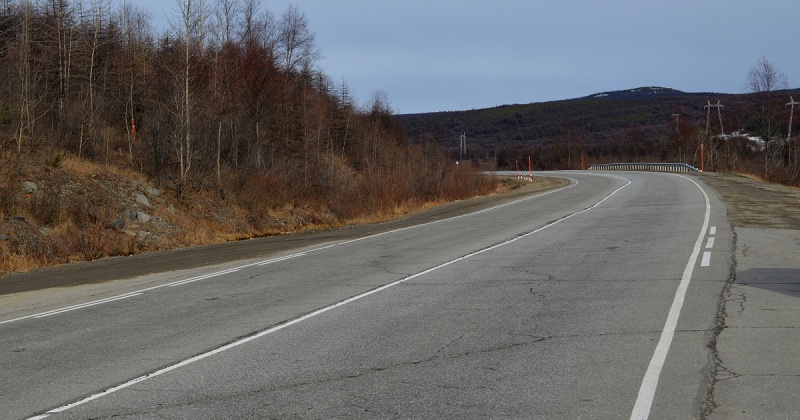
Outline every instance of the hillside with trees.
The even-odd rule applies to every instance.
[[[514,169],[517,162],[526,167],[529,155],[536,170],[580,169],[582,158],[585,164],[616,162],[684,162],[700,168],[700,145],[705,144],[707,170],[749,173],[769,180],[795,185],[800,184],[800,166],[798,162],[800,143],[796,137],[787,140],[791,108],[786,106],[792,96],[800,99],[800,90],[787,90],[785,84],[776,84],[773,79],[771,88],[757,84],[743,94],[689,93],[663,87],[645,87],[613,92],[605,92],[570,100],[503,106],[477,110],[401,115],[397,117],[412,140],[420,144],[432,144],[445,147],[453,157],[458,157],[459,134],[466,133],[469,158],[487,168]],[[775,139],[773,148],[764,152],[763,138]],[[764,77],[763,64],[772,65],[765,59],[753,68]],[[752,141],[752,137],[761,137],[761,143]],[[705,108],[718,103],[724,107]],[[799,116],[795,116],[792,124],[797,125]],[[765,155],[771,156],[765,166]],[[791,133],[797,134],[796,125]]]
[[[437,148],[410,143],[392,114],[386,94],[376,93],[367,105],[356,104],[345,83],[330,78],[315,66],[321,55],[305,14],[293,6],[276,16],[257,0],[178,0],[170,31],[155,33],[149,14],[131,2],[47,0],[6,0],[0,11],[0,214],[0,272],[116,255],[285,232],[316,226],[327,227],[399,214],[432,202],[457,199],[493,191],[495,180],[481,176],[476,168],[458,166]]]

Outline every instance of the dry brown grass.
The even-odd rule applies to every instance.
[[[409,164],[407,157],[393,161],[398,156],[388,153],[383,164],[356,171],[341,157],[328,157],[309,173],[310,182],[298,178],[299,162],[287,161],[267,173],[255,172],[243,175],[227,171],[220,187],[212,191],[206,187],[188,185],[179,195],[175,186],[167,182],[161,186],[162,194],[155,209],[143,209],[161,223],[134,223],[119,230],[108,226],[130,206],[131,192],[153,183],[142,174],[133,170],[95,162],[70,155],[57,158],[30,155],[20,160],[18,175],[12,178],[11,173],[0,167],[0,214],[7,222],[13,216],[27,219],[26,236],[0,242],[0,273],[16,272],[66,263],[158,250],[226,242],[303,231],[328,229],[351,224],[380,222],[399,217],[445,202],[495,192],[499,185],[494,178],[483,176],[477,168],[448,166],[433,162],[423,169]],[[21,183],[27,180],[34,180],[39,188],[33,194],[21,193]]]
[[[145,177],[139,172],[111,164],[104,164],[95,162],[68,154],[61,159],[59,167],[68,172],[75,174],[88,176],[99,173],[120,176],[141,183],[146,182]]]
[[[8,244],[4,241],[0,243],[0,273],[19,272],[23,272],[39,268],[43,265],[41,261],[28,254],[20,254],[11,250]]]
[[[749,173],[736,173],[736,174],[752,180],[762,182],[766,182],[762,175],[761,176]]]

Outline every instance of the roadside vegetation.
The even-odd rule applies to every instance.
[[[104,257],[380,220],[410,212],[427,205],[490,193],[498,186],[493,178],[482,176],[478,166],[458,164],[438,148],[410,143],[394,117],[387,95],[377,92],[368,104],[356,104],[344,82],[332,80],[315,66],[320,55],[305,15],[293,6],[276,16],[255,0],[179,1],[171,30],[156,34],[148,14],[129,1],[114,6],[102,1],[6,1],[0,14],[0,126],[0,274]]]

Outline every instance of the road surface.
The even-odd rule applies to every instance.
[[[732,237],[724,206],[695,178],[673,174],[564,172],[558,175],[571,179],[570,186],[459,217],[346,241],[327,242],[269,257],[143,276],[122,281],[0,296],[0,408],[4,418],[340,418],[490,418],[695,418],[705,409],[714,357],[708,346],[714,335],[721,296],[731,272]]]

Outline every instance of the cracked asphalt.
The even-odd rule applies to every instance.
[[[187,254],[177,253],[178,267],[170,271],[136,266],[159,258],[135,260],[125,281],[103,273],[104,261],[87,270],[63,267],[45,289],[0,294],[0,405],[6,418],[22,418],[71,403],[115,386],[120,390],[79,404],[49,418],[487,418],[628,418],[702,224],[703,200],[697,188],[676,175],[648,173],[573,173],[559,174],[579,182],[572,188],[514,203],[525,191],[503,200],[504,208],[448,219],[462,211],[438,209],[392,224],[332,232],[284,251],[275,250],[265,241],[232,247],[245,250],[242,256],[216,248],[196,254],[205,264],[191,265]],[[797,312],[797,230],[790,227],[738,227],[727,195],[747,182],[706,174],[691,178],[712,187],[710,224],[718,228],[710,267],[696,268],[653,402],[650,418],[792,418],[794,413]],[[465,205],[486,211],[493,199]],[[8,288],[34,284],[15,276]],[[70,305],[82,305],[71,311],[48,313]],[[622,186],[618,192],[597,206],[598,201]]]
[[[800,404],[797,399],[800,389],[800,301],[800,189],[762,183],[748,178],[727,174],[704,174],[700,179],[712,188],[726,205],[734,236],[730,278],[724,290],[716,319],[717,327],[710,343],[713,356],[712,378],[701,418],[710,419],[800,419]]]

